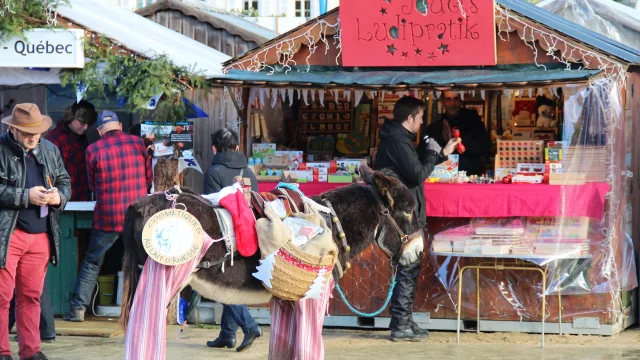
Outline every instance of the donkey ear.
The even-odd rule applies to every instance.
[[[391,182],[386,176],[379,172],[374,172],[372,178],[372,183],[376,189],[382,196],[386,197],[390,207],[393,207],[394,203],[393,198],[391,194],[391,188],[393,184]]]
[[[374,172],[373,171],[368,165],[364,164],[362,164],[359,168],[359,172],[362,179],[365,183],[371,183]]]

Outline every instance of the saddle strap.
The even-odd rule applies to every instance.
[[[334,209],[332,205],[328,199],[324,198],[322,200],[325,204],[330,210],[331,214],[331,221],[335,227],[337,231],[337,236],[340,241],[343,250],[348,253],[350,252],[350,248],[348,244],[346,239],[346,235]]]
[[[232,256],[230,255],[225,255],[224,257],[218,260],[212,262],[206,261],[201,262],[195,267],[198,268],[202,268],[207,269],[217,265],[223,264],[225,262]],[[233,254],[234,257],[240,257],[240,255],[236,250]]]

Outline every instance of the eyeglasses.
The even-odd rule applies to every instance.
[[[16,129],[23,137],[28,138],[36,138],[41,136],[41,133],[34,134],[21,131]]]

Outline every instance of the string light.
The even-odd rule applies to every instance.
[[[546,71],[546,66],[538,63],[538,48],[536,41],[546,50],[545,54],[554,60],[566,65],[566,70],[571,70],[574,63],[582,63],[581,69],[595,65],[604,72],[610,86],[615,82],[621,82],[623,88],[627,74],[622,64],[600,53],[594,51],[586,47],[562,38],[548,31],[535,26],[529,21],[521,18],[502,5],[497,5],[498,15],[498,35],[502,41],[510,41],[510,32],[517,31],[521,39],[527,46],[531,48],[534,54],[534,62],[536,66],[544,68]],[[557,51],[561,52],[559,57],[555,55]],[[506,40],[503,34],[506,33]]]
[[[289,38],[283,40],[262,49],[249,58],[235,63],[222,69],[225,74],[232,69],[237,69],[246,71],[259,72],[268,69],[270,75],[284,70],[285,74],[292,70],[297,64],[294,57],[298,50],[295,40],[304,39],[309,49],[309,54],[306,59],[307,68],[306,73],[311,69],[310,58],[316,51],[320,42],[325,44],[325,56],[331,47],[329,33],[333,31],[333,44],[339,51],[335,61],[338,66],[341,53],[340,30],[340,19],[338,18],[335,23],[331,24],[324,19],[319,19],[302,34]],[[278,59],[277,64],[273,66],[268,64],[268,59],[273,56]],[[318,40],[313,34],[318,32]]]

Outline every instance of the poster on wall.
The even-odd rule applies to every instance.
[[[163,123],[148,121],[141,122],[141,135],[144,140],[153,144],[153,154],[154,158],[166,157],[170,157],[174,155],[174,151],[178,151],[178,157],[190,158],[193,157],[193,131],[194,127],[192,121],[169,122]]]

